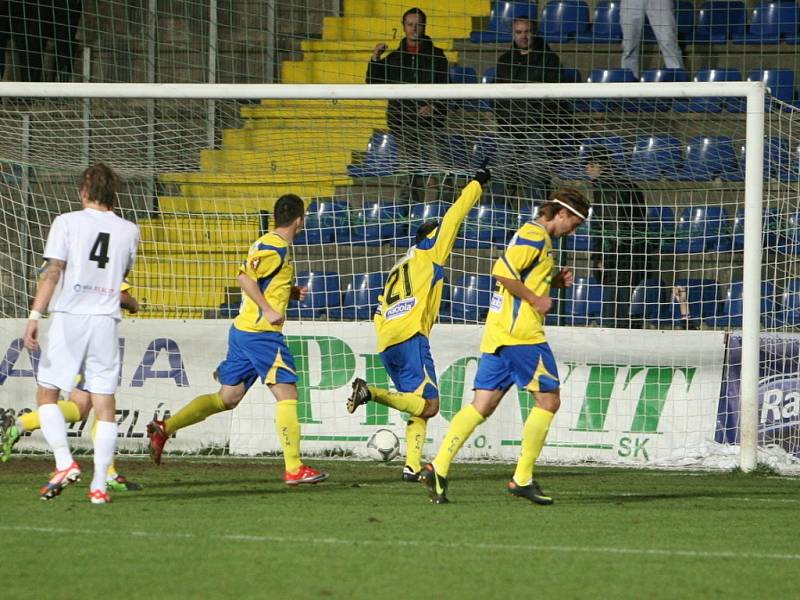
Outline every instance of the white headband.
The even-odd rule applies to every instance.
[[[575,215],[584,220],[586,220],[587,216],[585,216],[575,209],[567,204],[555,198],[550,201],[558,204],[565,208],[571,212]]]

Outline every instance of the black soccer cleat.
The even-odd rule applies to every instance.
[[[370,401],[371,397],[366,381],[357,377],[352,384],[352,391],[351,395],[347,400],[346,406],[347,410],[352,415],[358,407]]]
[[[507,489],[508,493],[516,497],[528,500],[533,503],[541,505],[550,505],[554,503],[553,498],[544,494],[536,480],[532,480],[530,484],[526,486],[520,486],[512,479],[508,484]]]
[[[450,502],[446,495],[448,483],[446,478],[439,475],[436,471],[432,463],[428,463],[422,470],[419,475],[420,480],[424,483],[428,491],[428,495],[431,502],[435,504],[445,504]]]
[[[405,482],[412,482],[416,483],[421,481],[421,471],[414,471],[412,467],[408,465],[405,465],[402,472],[401,480]]]

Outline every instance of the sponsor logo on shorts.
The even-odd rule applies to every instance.
[[[403,316],[411,311],[416,304],[417,300],[414,296],[397,302],[386,311],[385,318],[387,320],[392,320]]]
[[[502,308],[503,302],[503,298],[502,294],[495,292],[492,296],[490,304],[490,310],[495,312],[499,312]]]

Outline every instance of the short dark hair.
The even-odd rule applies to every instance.
[[[515,23],[519,21],[527,21],[531,23],[531,30],[535,30],[537,23],[536,18],[528,15],[517,15],[512,21],[512,28]]]
[[[80,189],[85,191],[91,201],[101,204],[112,210],[114,206],[121,181],[113,169],[101,162],[91,166],[85,169],[81,177],[81,182]]]
[[[590,203],[580,191],[572,188],[562,188],[552,193],[547,201],[538,208],[538,215],[544,217],[548,220],[552,220],[559,211],[568,207],[567,210],[571,209],[580,214],[584,220],[588,218],[590,213]]]
[[[407,10],[403,15],[401,21],[404,24],[406,17],[411,14],[415,14],[418,15],[421,23],[426,24],[427,20],[427,16],[423,10],[417,7],[414,7]]]
[[[293,221],[299,217],[303,217],[305,213],[305,209],[303,201],[300,197],[294,194],[284,194],[276,202],[274,208],[274,223],[276,227],[284,227],[290,225]]]
[[[415,239],[415,245],[417,245],[421,242],[427,238],[430,233],[439,227],[439,222],[434,220],[422,223],[418,228],[416,232]]]
[[[599,149],[594,149],[589,151],[587,155],[586,164],[596,164],[601,166],[606,167],[610,166],[610,158],[607,152]]]

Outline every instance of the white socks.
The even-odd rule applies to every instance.
[[[65,421],[62,413],[57,404],[45,404],[38,407],[39,418],[42,432],[48,444],[53,451],[56,463],[56,470],[63,470],[67,468],[72,464],[73,460],[69,447],[67,439],[67,430]]]
[[[106,475],[109,467],[113,460],[117,439],[117,435],[118,427],[116,422],[97,421],[96,426],[94,442],[94,471],[90,489],[106,491]]]

